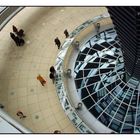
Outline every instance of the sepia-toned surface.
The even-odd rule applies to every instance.
[[[26,127],[30,129],[35,133],[52,133],[56,130],[59,130],[63,133],[79,133],[65,114],[60,104],[54,85],[49,77],[49,68],[55,64],[56,57],[59,51],[55,45],[54,41],[55,37],[59,37],[59,38],[63,44],[65,37],[63,33],[66,28],[70,32],[78,26],[87,20],[103,13],[107,12],[106,8],[102,7],[26,7],[13,18],[3,29],[0,33],[0,104],[4,104],[6,112]],[[14,25],[19,29],[23,29],[25,32],[25,46],[17,47],[14,42],[10,37],[10,32],[12,32],[12,25]],[[19,109],[21,111],[28,117],[23,120],[21,120],[15,115]],[[46,85],[43,87],[40,83],[36,78],[39,74],[47,81]]]

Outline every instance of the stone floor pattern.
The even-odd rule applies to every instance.
[[[54,65],[57,56],[58,50],[54,43],[54,38],[58,36],[62,43],[65,39],[63,32],[66,28],[70,32],[85,21],[97,15],[103,14],[107,11],[105,7],[26,7],[14,17],[12,19],[2,30],[0,33],[0,104],[3,104],[5,106],[4,110],[11,116],[26,127],[33,131],[35,133],[52,133],[56,130],[59,130],[63,133],[79,133],[65,114],[61,106],[53,83],[49,78],[49,70],[50,66]],[[25,33],[25,45],[21,47],[17,47],[11,38],[10,39],[9,33],[12,32],[12,25],[15,25],[16,27],[24,29]],[[37,79],[38,74],[40,74],[46,79],[47,83],[44,87],[41,85]],[[16,111],[20,110],[28,117],[21,121],[16,115]]]

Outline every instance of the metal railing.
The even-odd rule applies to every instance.
[[[79,131],[82,133],[95,133],[95,131],[89,126],[86,123],[79,115],[78,117],[78,113],[75,109],[75,105],[72,100],[70,96],[70,88],[68,84],[69,77],[68,79],[67,75],[66,77],[67,71],[71,69],[71,74],[72,72],[73,74],[73,68],[72,70],[71,68],[70,65],[72,55],[75,51],[75,49],[73,44],[77,41],[79,42],[79,48],[83,42],[92,34],[97,35],[96,24],[99,23],[100,23],[101,26],[99,31],[98,29],[98,33],[103,31],[109,28],[113,27],[112,20],[111,20],[109,15],[107,14],[103,14],[105,15],[102,15],[95,17],[92,19],[85,22],[81,25],[76,28],[70,35],[67,39],[62,46],[62,49],[58,55],[55,67],[57,70],[58,77],[56,79],[56,87],[58,96],[61,104],[65,112],[68,117]]]
[[[17,133],[32,133],[32,131],[26,128],[19,123],[15,120],[12,118],[11,119],[11,115],[10,117],[6,112],[1,109],[0,110],[0,118],[4,120],[6,122],[12,127],[16,129],[14,130],[17,130]],[[9,130],[7,127],[7,130],[6,129],[4,133],[10,133],[8,132],[6,131]],[[13,132],[9,132],[11,133]]]
[[[25,7],[7,7],[3,9],[0,13],[0,32],[6,24],[20,11]]]

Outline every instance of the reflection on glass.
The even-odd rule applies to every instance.
[[[101,122],[113,130],[119,133],[133,133],[135,126],[140,127],[140,98],[139,91],[137,90],[139,83],[136,79],[130,78],[127,82],[125,73],[123,59],[120,44],[115,32],[116,31],[112,28],[100,33],[100,40],[95,41],[97,37],[93,37],[86,42],[83,46],[77,58],[75,65],[75,73],[76,71],[75,81],[77,89],[81,96],[80,97],[82,101],[91,114],[97,118]],[[138,129],[134,131],[138,132],[140,129],[136,128]],[[80,60],[83,63],[79,63]],[[80,65],[80,67],[77,66]]]

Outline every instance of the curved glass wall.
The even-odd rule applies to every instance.
[[[111,131],[119,133],[139,133],[140,129],[139,121],[140,117],[140,107],[139,88],[140,90],[139,82],[135,78],[129,77],[125,71],[124,65],[124,61],[122,56],[121,45],[117,37],[116,31],[115,31],[110,19],[108,16],[101,15],[91,20],[87,21],[75,29],[66,40],[62,46],[62,49],[58,55],[55,67],[57,71],[56,86],[59,99],[66,114],[80,132],[85,133],[111,133]],[[78,94],[78,104],[79,100],[84,108],[85,107],[89,114],[95,119],[91,121],[88,119],[85,120],[82,118],[81,114],[75,108],[74,101],[71,100],[77,97]],[[72,83],[70,82],[74,82],[76,90],[72,90],[68,87],[68,83]],[[96,26],[99,22],[102,26],[100,31],[98,33]],[[74,44],[77,40],[80,44]],[[98,132],[95,127],[99,127]],[[89,35],[92,32],[95,32],[90,35],[90,38]],[[87,123],[88,120],[91,122]],[[101,130],[99,129],[104,128]],[[86,116],[86,114],[83,115]]]
[[[76,61],[74,70],[75,74],[75,82],[77,90],[81,100],[92,115],[98,120],[106,126],[115,131],[119,133],[135,133],[139,132],[140,128],[139,124],[140,115],[139,117],[140,103],[139,92],[138,88],[140,82],[133,78],[129,78],[125,72],[123,59],[119,41],[116,34],[114,28],[110,28],[100,33],[100,37],[94,36],[85,43],[80,51]]]

